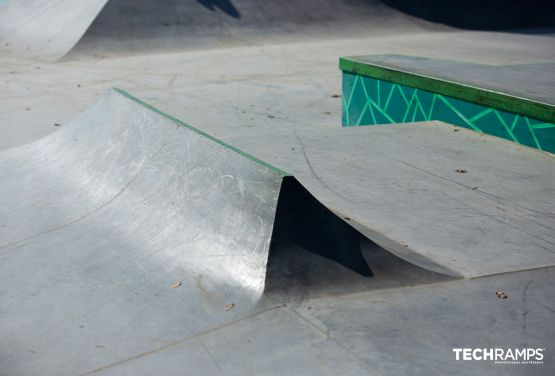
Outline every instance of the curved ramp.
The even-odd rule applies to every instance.
[[[469,278],[538,268],[555,265],[555,228],[554,223],[555,203],[555,157],[551,154],[462,128],[435,121],[418,123],[322,130],[281,135],[278,140],[275,134],[231,137],[227,140],[241,148],[290,171],[318,200],[343,217],[354,227],[385,249],[418,266],[441,273],[452,274]]]
[[[10,374],[80,374],[241,319],[247,319],[274,306],[260,299],[265,288],[269,252],[274,243],[297,241],[305,250],[312,250],[363,275],[372,274],[361,254],[358,233],[318,202],[290,175],[152,108],[120,91],[113,90],[68,125],[39,141],[0,154],[0,203],[0,364]]]
[[[80,2],[69,0],[5,0],[0,2],[0,52],[18,57],[33,58],[49,61],[57,60],[68,52],[80,39],[108,0],[89,0]]]
[[[237,290],[255,299],[263,292],[267,260],[272,237],[278,241],[297,240],[307,248],[337,261],[362,274],[371,274],[360,253],[356,232],[319,203],[289,174],[158,111],[123,92],[114,89],[65,128],[35,143],[8,151],[0,159],[4,180],[0,192],[2,226],[0,230],[0,252],[4,255],[15,253],[30,256],[39,249],[55,253],[61,244],[76,244],[75,256],[105,252],[129,259],[147,258],[162,267],[183,271],[192,278],[203,277],[211,286],[208,290]]]
[[[391,8],[378,0],[307,0],[301,1],[287,0],[283,1],[261,0],[163,0],[154,2],[146,0],[110,0],[90,28],[77,48],[78,52],[91,55],[124,54],[237,46],[255,45],[313,40],[354,37],[371,34],[408,32],[422,28],[423,23],[419,26],[413,18]]]
[[[555,265],[552,204],[554,179],[553,156],[434,121],[418,125],[354,129],[322,130],[300,135],[237,136],[229,138],[238,149],[161,112],[116,88],[65,128],[37,142],[5,152],[0,159],[0,168],[7,182],[0,187],[3,223],[0,229],[0,250],[6,252],[33,244],[50,249],[59,239],[58,231],[100,238],[99,230],[136,244],[138,252],[152,253],[194,275],[205,275],[216,288],[241,291],[255,299],[262,293],[271,242],[293,242],[364,275],[372,274],[358,247],[359,232],[397,256],[422,268],[444,275],[474,277]],[[297,178],[241,150],[245,150],[294,172]]]
[[[377,0],[319,0],[297,1],[247,0],[163,0],[159,1],[139,0],[88,0],[84,3],[67,0],[9,0],[0,4],[0,51],[19,57],[55,61],[64,56],[77,44],[75,56],[98,56],[161,52],[235,46],[261,45],[269,42],[280,43],[293,41],[329,39],[330,35],[337,39],[371,34],[408,32],[421,29],[424,24],[391,8]]]
[[[387,249],[416,264],[435,270],[472,277],[515,269],[554,265],[547,219],[553,213],[544,197],[552,197],[552,157],[533,150],[512,159],[507,175],[533,164],[537,169],[515,177],[515,192],[527,192],[526,198],[511,205],[505,204],[506,192],[501,190],[495,198],[488,195],[487,174],[498,168],[495,161],[474,178],[484,179],[479,191],[413,166],[422,166],[422,159],[436,158],[442,150],[428,153],[429,145],[415,143],[416,153],[407,145],[418,136],[445,138],[446,125],[411,126],[395,134],[395,126],[356,130],[346,129],[289,137],[238,137],[238,144],[295,170],[306,189],[291,175],[152,108],[122,91],[114,90],[68,125],[40,141],[1,153],[0,164],[3,180],[0,190],[0,363],[9,374],[72,375],[108,371],[126,361],[159,353],[219,329],[255,321],[258,316],[284,306],[264,293],[269,285],[279,291],[283,285],[289,295],[295,287],[279,278],[267,282],[272,270],[269,259],[281,242],[301,245],[286,250],[291,260],[273,265],[273,273],[300,267],[301,295],[310,294],[314,284],[342,285],[341,292],[353,292],[349,280],[365,291],[372,286],[361,281],[379,280],[380,273],[395,274],[404,269],[406,281],[418,283],[445,280],[418,273],[424,270],[391,260],[389,252],[375,248],[370,256],[361,253],[358,229]],[[503,226],[488,229],[494,236],[469,238],[482,230],[464,224],[493,225],[491,209],[500,206],[504,209]],[[356,159],[369,154],[368,139],[373,141],[371,170],[363,163],[345,164],[346,154]],[[476,148],[476,135],[468,133],[458,152],[465,156]],[[305,270],[305,250],[318,254],[316,267]],[[454,196],[435,203],[438,186]],[[435,228],[421,229],[438,217],[442,222]],[[374,287],[399,285],[383,279]],[[500,228],[505,231],[505,241],[497,244]],[[532,178],[535,184],[527,191],[521,187]],[[342,219],[326,208],[350,215]],[[323,261],[331,260],[334,267],[327,271]],[[365,260],[376,272],[374,278],[362,278],[372,274]],[[400,155],[413,156],[408,166]],[[406,200],[407,192],[422,201]],[[398,136],[397,147],[386,143]],[[453,158],[459,154],[442,145]],[[386,160],[396,150],[400,158]],[[314,279],[314,274],[326,274],[325,279]],[[383,173],[390,175],[386,181],[377,178]],[[501,255],[499,244],[507,247]],[[237,334],[244,341],[248,334]],[[518,223],[523,231],[514,231]],[[323,206],[310,192],[327,205]]]

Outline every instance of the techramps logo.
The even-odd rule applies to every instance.
[[[491,361],[497,364],[524,365],[540,365],[544,364],[544,356],[545,348],[471,348],[453,348],[456,361]]]

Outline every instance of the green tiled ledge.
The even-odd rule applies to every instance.
[[[460,95],[462,85],[419,76],[413,77],[404,71],[395,76],[395,71],[383,68],[363,64],[365,74],[361,74],[362,68],[354,69],[352,65],[345,65],[349,60],[342,58],[340,66],[343,70],[343,109],[342,122],[343,126],[371,125],[432,120],[439,120],[455,125],[486,133],[539,149],[555,153],[555,125],[553,121],[552,106],[542,104],[543,107],[525,105],[533,102],[512,97],[504,106],[493,107],[492,103],[501,103],[507,95],[499,94],[493,101],[484,100],[486,93],[495,93],[467,87],[466,95]],[[511,107],[519,112],[506,111],[507,106]],[[530,112],[540,117],[529,116]],[[434,89],[432,91],[423,89],[423,87]],[[444,93],[454,93],[457,97]],[[366,75],[371,73],[378,78]]]

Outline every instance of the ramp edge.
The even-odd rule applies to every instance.
[[[112,90],[124,96],[137,104],[150,110],[162,116],[176,125],[186,128],[194,133],[236,153],[243,157],[248,159],[262,166],[283,177],[292,176],[291,174],[262,160],[219,139],[186,123],[179,119],[162,111],[130,94],[122,89],[113,87]]]

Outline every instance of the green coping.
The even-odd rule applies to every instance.
[[[241,150],[198,129],[166,113],[160,110],[137,98],[123,90],[118,88],[111,88],[115,91],[136,103],[162,116],[177,125],[186,128],[200,136],[205,138],[222,146],[270,170],[275,173],[284,177],[292,175]]]
[[[356,57],[340,57],[339,66],[342,71],[370,77],[432,92],[502,110],[552,123],[555,123],[555,106],[550,104],[540,102],[488,89],[482,88],[411,72],[361,60]]]

